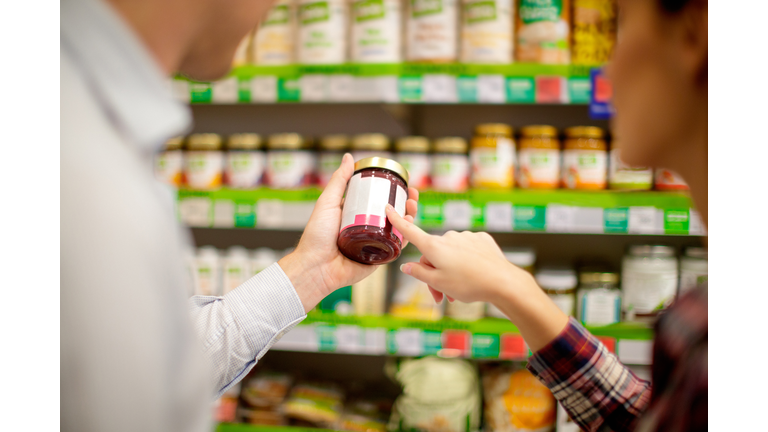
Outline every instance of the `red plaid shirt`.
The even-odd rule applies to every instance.
[[[640,379],[626,367],[593,336],[573,318],[559,336],[529,359],[528,369],[547,385],[570,416],[585,431],[607,430],[620,431],[706,431],[708,426],[708,371],[707,367],[708,329],[707,287],[701,287],[680,298],[656,323],[652,371],[653,384]]]

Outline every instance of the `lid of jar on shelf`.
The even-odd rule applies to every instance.
[[[164,150],[168,151],[177,150],[181,149],[183,144],[183,136],[178,136],[169,139],[165,142],[164,146]]]
[[[437,153],[456,153],[458,154],[467,153],[468,147],[467,141],[463,138],[459,137],[443,137],[435,140],[434,145],[434,151]]]
[[[519,248],[505,248],[503,251],[504,255],[508,261],[517,266],[524,268],[533,266],[535,262],[536,258],[536,254],[533,248],[525,248],[521,247]]]
[[[535,278],[540,287],[544,289],[553,290],[564,291],[576,288],[578,282],[576,273],[572,268],[564,267],[548,266],[550,267],[543,267],[535,273]]]
[[[650,257],[671,257],[675,255],[675,250],[672,246],[658,245],[633,245],[629,247],[628,254],[633,256]]]
[[[368,134],[361,134],[354,136],[352,144],[352,150],[365,150],[384,151],[389,150],[390,146],[389,139],[384,134],[376,133],[372,133]]]
[[[396,141],[395,147],[396,151],[401,152],[410,152],[425,153],[429,152],[430,148],[430,144],[429,140],[425,137],[421,136],[408,136],[400,138]]]
[[[254,150],[260,148],[262,144],[262,140],[260,135],[253,133],[237,133],[229,136],[227,142],[227,149]]]
[[[540,136],[552,138],[557,138],[558,131],[554,126],[546,125],[529,125],[521,128],[520,132],[521,136],[531,137],[536,136]]]
[[[565,133],[567,137],[572,138],[602,138],[606,135],[602,128],[591,126],[573,126],[565,129]]]
[[[269,248],[263,247],[252,251],[251,254],[251,259],[255,261],[266,262],[270,262],[270,263],[278,261],[276,251]]]
[[[270,135],[268,139],[268,149],[300,149],[305,147],[305,141],[303,137],[296,133],[281,133]]]
[[[248,251],[244,246],[234,245],[227,249],[226,254],[226,258],[237,258],[248,259]]]
[[[197,134],[193,134],[188,137],[187,144],[187,148],[190,150],[219,150],[222,145],[222,140],[220,135],[212,133],[199,133]]]
[[[508,137],[512,136],[513,131],[512,127],[506,124],[500,123],[484,123],[476,126],[475,131],[475,135],[500,135]]]
[[[320,148],[323,150],[334,150],[339,151],[348,149],[350,144],[349,136],[342,134],[334,134],[332,135],[327,135],[321,138],[320,143]]]
[[[371,168],[380,168],[389,170],[399,175],[405,182],[407,187],[409,180],[409,173],[401,164],[391,159],[380,157],[369,157],[360,160],[355,163],[355,172],[362,169]]]
[[[595,269],[585,269],[580,272],[579,277],[579,282],[582,284],[607,283],[612,284],[618,284],[619,280],[619,276],[618,273],[609,271],[598,271]]]
[[[708,252],[706,248],[700,247],[687,247],[685,250],[685,256],[687,257],[700,259],[707,260],[708,258]]]
[[[219,250],[213,246],[208,245],[198,248],[197,252],[197,256],[201,258],[218,258],[220,255]]]

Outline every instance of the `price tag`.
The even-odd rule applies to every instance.
[[[386,353],[386,334],[387,330],[383,328],[369,328],[365,330],[365,343],[364,352],[368,354],[378,355]]]
[[[308,222],[314,209],[315,201],[299,201],[297,202],[283,202],[283,210],[282,208],[283,215],[282,228],[289,229],[303,229]]]
[[[506,102],[505,80],[503,75],[478,75],[477,80],[477,98],[479,103],[502,103]]]
[[[698,211],[692,209],[690,210],[689,225],[689,234],[692,235],[701,236],[706,235],[706,230],[702,222],[700,214]]]
[[[212,102],[224,104],[233,103],[237,103],[239,94],[238,81],[236,77],[231,77],[218,81],[212,83]]]
[[[251,98],[252,102],[273,103],[277,101],[278,95],[278,79],[274,76],[259,76],[251,79]]]
[[[377,96],[375,100],[376,101],[391,103],[396,103],[400,102],[400,99],[398,87],[398,76],[384,76],[376,78]]]
[[[638,365],[650,365],[652,358],[652,341],[630,340],[623,339],[618,341],[618,357],[621,362],[625,364]]]
[[[573,224],[573,233],[597,233],[602,234],[604,231],[604,209],[597,207],[573,207],[574,211]]]
[[[229,228],[234,227],[235,204],[230,200],[214,200],[213,219],[213,226],[219,228]]]
[[[374,102],[378,101],[377,84],[377,78],[373,77],[356,77],[354,80],[354,100],[357,102]]]
[[[425,102],[443,102],[452,103],[458,101],[456,78],[450,75],[436,74],[430,74],[422,76],[422,100]]]
[[[546,219],[545,227],[547,232],[557,232],[568,233],[573,232],[574,220],[574,207],[554,204],[546,206],[545,221]]]
[[[318,339],[316,335],[315,328],[311,326],[297,326],[287,333],[273,345],[271,349],[289,351],[302,351],[315,352],[319,351]]]
[[[182,222],[191,227],[211,227],[211,216],[212,204],[210,198],[200,197],[189,197],[179,201],[179,212]]]
[[[485,229],[488,231],[505,232],[509,232],[513,230],[513,212],[512,203],[506,202],[500,202],[496,203],[488,202],[485,207]]]
[[[283,227],[283,200],[274,200],[264,199],[257,201],[256,208],[257,221],[256,219],[257,228],[271,228],[275,229]]]
[[[353,101],[355,97],[354,93],[355,79],[352,75],[330,75],[328,78],[328,86],[329,90],[328,99],[332,101],[341,102],[349,102]]]
[[[418,356],[422,354],[421,331],[420,329],[400,329],[395,332],[395,341],[398,355],[409,356]]]
[[[503,359],[524,359],[527,355],[528,350],[524,340],[519,334],[510,334],[502,334],[500,345],[501,345],[499,357]]]
[[[472,208],[471,204],[467,201],[446,201],[443,206],[443,227],[446,229],[465,230],[470,228],[471,224]]]
[[[172,95],[178,100],[185,103],[190,103],[190,90],[188,81],[179,79],[171,79],[170,81],[171,91]]]
[[[535,91],[537,103],[568,103],[568,98],[566,80],[564,77],[555,76],[553,77],[540,76],[536,78]]]
[[[628,234],[656,234],[660,232],[659,227],[657,224],[657,209],[654,207],[629,207],[628,226]]]
[[[309,74],[301,76],[300,80],[300,90],[301,100],[304,102],[321,102],[327,100],[327,85],[328,81],[326,75]]]
[[[353,325],[340,325],[336,327],[336,344],[337,342],[336,350],[337,352],[358,353],[363,350],[363,344],[361,328]]]

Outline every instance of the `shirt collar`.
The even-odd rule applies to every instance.
[[[61,47],[72,59],[117,127],[125,134],[130,142],[134,143],[143,151],[156,151],[168,138],[186,132],[191,125],[191,116],[189,108],[172,97],[168,79],[135,34],[111,7],[99,0],[68,0],[61,3]]]

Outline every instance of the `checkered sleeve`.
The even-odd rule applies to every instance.
[[[640,379],[626,367],[593,336],[572,317],[563,332],[549,344],[537,352],[529,359],[528,368],[543,383],[548,387],[573,420],[585,431],[596,431],[605,426],[616,431],[629,431],[635,429],[639,417],[645,410],[650,402],[651,390],[650,383]]]

